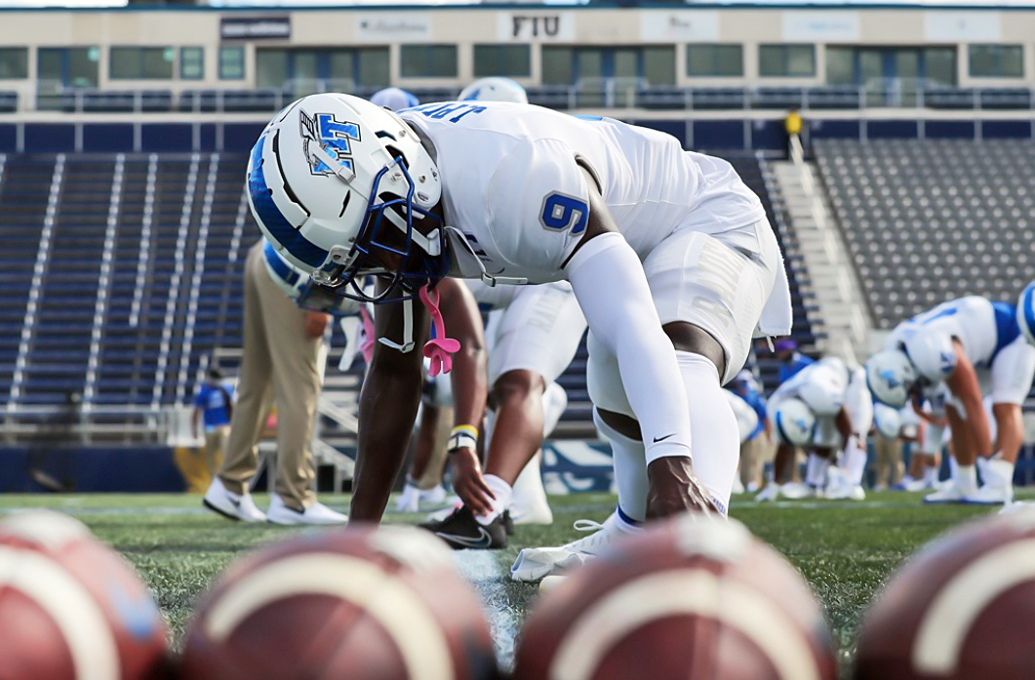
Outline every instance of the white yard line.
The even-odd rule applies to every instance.
[[[488,615],[492,634],[496,647],[497,659],[502,669],[509,673],[513,665],[517,621],[510,607],[505,586],[505,579],[509,577],[500,566],[495,551],[463,550],[455,552],[457,566],[464,578],[470,582],[478,592]]]

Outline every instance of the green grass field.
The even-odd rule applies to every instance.
[[[922,507],[918,494],[888,493],[871,494],[865,502],[814,501],[759,505],[750,500],[734,500],[730,515],[745,523],[756,535],[775,546],[803,573],[823,602],[846,663],[850,658],[861,614],[883,582],[911,552],[940,533],[966,520],[995,510],[969,506]],[[168,621],[176,644],[180,638],[197,598],[230,562],[253,547],[290,535],[294,530],[265,525],[253,526],[229,522],[200,508],[200,497],[180,495],[11,496],[0,496],[0,513],[16,509],[46,507],[70,513],[85,522],[98,536],[128,558],[153,590]],[[516,627],[538,592],[535,586],[513,583],[506,577],[511,563],[522,546],[562,544],[579,535],[570,528],[575,520],[584,518],[603,521],[615,505],[612,495],[582,494],[550,499],[555,511],[555,524],[549,527],[519,527],[510,548],[494,555],[499,568],[491,577],[490,589],[478,588],[490,601],[489,606]],[[335,509],[347,509],[347,496],[322,497]],[[388,514],[387,522],[415,522],[421,516]],[[266,498],[256,497],[260,507],[266,506]]]

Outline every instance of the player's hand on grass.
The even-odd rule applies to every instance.
[[[688,511],[695,511],[708,513],[719,512],[711,494],[698,480],[693,471],[691,460],[685,457],[666,457],[655,460],[648,465],[649,491],[647,501],[647,518],[651,519],[669,516]]]
[[[454,490],[468,508],[476,515],[484,515],[491,512],[494,495],[485,482],[478,456],[474,450],[464,447],[451,452],[450,456],[452,464]]]

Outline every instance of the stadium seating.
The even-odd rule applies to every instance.
[[[889,329],[905,318],[952,298],[975,293],[1011,303],[1032,276],[1035,255],[1030,246],[1035,202],[1031,178],[1035,173],[1035,145],[1017,141],[987,141],[983,142],[878,140],[866,143],[838,140],[816,140],[814,147],[823,177],[879,326]]]

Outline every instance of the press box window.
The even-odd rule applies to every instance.
[[[759,46],[759,74],[763,77],[813,77],[816,71],[815,60],[815,46],[810,44],[805,45],[797,44],[771,44]]]
[[[182,47],[180,50],[180,78],[186,80],[200,80],[204,78],[204,50],[200,47]]]
[[[687,57],[686,74],[691,77],[743,77],[744,73],[743,64],[743,49],[741,44],[691,44],[686,47]]]
[[[240,80],[245,77],[244,54],[244,47],[221,47],[219,53],[219,78],[222,80]]]
[[[401,77],[453,78],[457,76],[457,45],[428,45],[416,44],[414,45],[402,45],[401,50]]]
[[[28,52],[27,48],[4,47],[6,48],[0,48],[0,79],[22,79],[27,78],[28,74],[27,66]]]
[[[133,79],[137,80],[156,79],[172,79],[173,72],[174,51],[172,47],[112,47],[109,52],[110,60],[110,78],[115,79]]]
[[[514,77],[527,77],[531,75],[530,56],[530,46],[526,44],[520,45],[505,45],[483,44],[474,46],[474,77],[491,77],[495,76]]]
[[[969,72],[971,77],[1006,78],[1023,78],[1024,74],[1023,61],[1023,47],[1019,45],[988,45],[974,44],[969,46]]]

